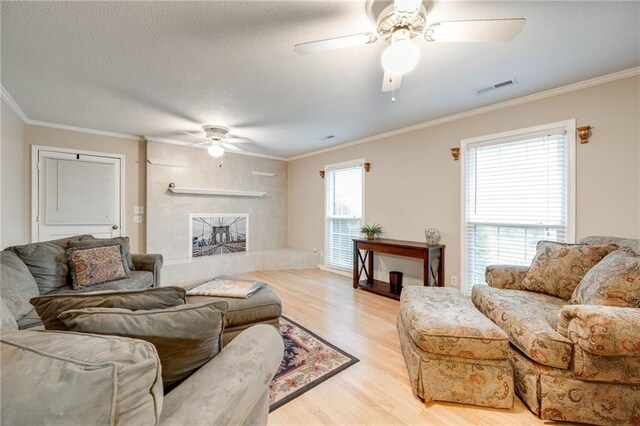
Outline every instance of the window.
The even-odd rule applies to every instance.
[[[363,191],[364,183],[363,160],[327,166],[325,172],[325,265],[332,268],[349,269],[353,268],[353,244],[352,239],[360,237],[360,228],[363,224]]]
[[[473,285],[484,283],[485,267],[491,264],[506,264],[529,265],[535,255],[537,241],[542,240],[569,242],[574,241],[575,120],[479,138],[462,141],[463,222],[462,237],[462,282],[465,289],[470,292]]]

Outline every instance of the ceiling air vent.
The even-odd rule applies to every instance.
[[[481,88],[475,89],[474,90],[477,94],[481,94],[497,89],[508,86],[513,85],[518,83],[516,79],[514,78],[512,79]]]

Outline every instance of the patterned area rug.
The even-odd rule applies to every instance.
[[[285,344],[284,359],[278,372],[270,384],[270,412],[276,409],[304,393],[359,361],[358,359],[322,339],[304,327],[285,317],[280,318],[280,328]]]

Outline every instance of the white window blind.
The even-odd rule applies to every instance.
[[[326,200],[325,213],[325,265],[332,268],[345,269],[351,269],[353,265],[353,244],[352,239],[360,237],[360,228],[363,223],[363,191],[364,177],[362,164],[363,160],[325,167]]]
[[[469,292],[473,285],[485,283],[485,268],[491,264],[506,264],[529,265],[535,255],[537,241],[548,240],[564,242],[573,238],[570,205],[572,199],[570,174],[572,170],[568,132],[566,126],[532,133],[527,132],[504,139],[488,139],[475,143],[467,143],[464,149],[464,182],[463,269],[464,288]]]

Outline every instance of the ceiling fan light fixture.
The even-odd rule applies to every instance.
[[[209,154],[210,155],[215,158],[218,158],[223,156],[224,152],[224,148],[218,144],[216,143],[215,143],[210,146],[209,146],[207,150]]]
[[[381,59],[382,66],[386,73],[393,75],[402,75],[408,73],[416,67],[420,58],[420,49],[411,40],[408,30],[401,29],[394,32],[392,44],[386,48],[382,54]]]

